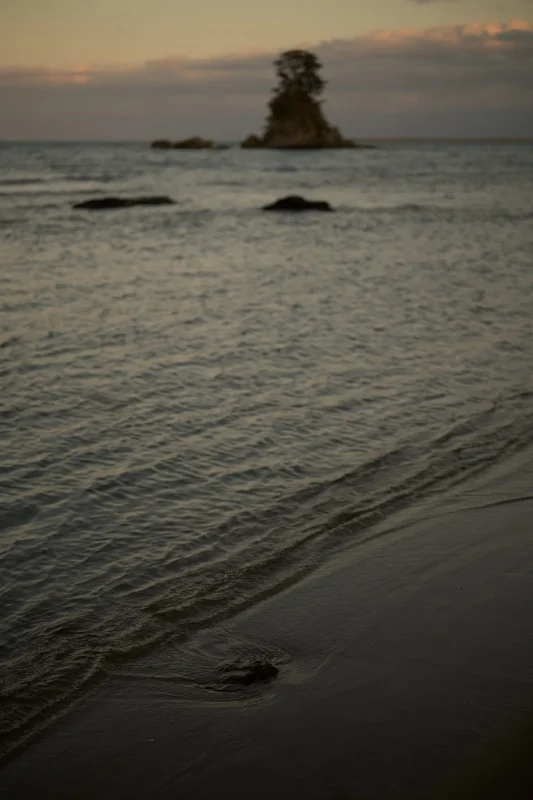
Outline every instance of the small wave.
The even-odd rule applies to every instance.
[[[166,559],[168,571],[154,575],[148,586],[130,592],[127,574],[119,578],[124,584],[121,603],[97,623],[92,617],[70,617],[59,626],[56,622],[40,651],[20,653],[11,661],[3,661],[4,683],[0,720],[4,741],[0,755],[6,756],[26,742],[78,698],[85,688],[120,666],[168,640],[183,641],[196,632],[224,620],[301,579],[339,548],[368,540],[378,522],[437,493],[449,491],[533,442],[533,413],[530,409],[531,393],[521,392],[500,399],[479,413],[463,419],[422,446],[406,445],[383,453],[328,481],[318,482],[290,494],[258,513],[244,512],[231,515],[201,544],[208,556],[207,562],[185,549]],[[36,510],[30,505],[12,507],[8,523],[19,525]],[[106,493],[122,487],[120,474],[105,489]]]
[[[18,201],[16,208],[23,208],[28,210],[35,209],[41,210],[47,207],[45,203],[39,202],[40,198],[68,198],[69,203],[72,198],[79,196],[99,195],[104,193],[104,190],[97,187],[91,189],[68,187],[70,188],[46,189],[41,189],[34,192],[20,191],[4,192],[0,190],[0,198],[7,198],[11,201],[15,200]],[[20,204],[23,200],[24,205]]]
[[[23,224],[26,221],[24,217],[6,217],[4,218],[0,217],[0,226],[11,226]]]
[[[30,504],[18,501],[13,503],[8,503],[0,507],[1,511],[0,533],[12,527],[23,526],[38,514],[39,508],[34,504]]]
[[[416,213],[424,211],[429,211],[442,210],[442,208],[437,206],[424,205],[415,203],[407,203],[405,204],[401,204],[394,207],[393,206],[393,210],[401,212],[414,212]]]
[[[32,179],[28,178],[22,179],[0,179],[0,186],[27,186],[44,184],[50,182],[45,179],[39,178]]]
[[[383,213],[391,214],[402,213],[422,213],[426,212],[430,213],[447,212],[454,210],[445,206],[431,205],[427,205],[415,203],[402,203],[402,204],[379,206],[358,206],[356,210],[359,212],[372,214]]]
[[[458,215],[463,219],[487,221],[492,220],[515,222],[532,219],[533,212],[494,207],[490,208],[470,206],[466,207],[455,205],[424,204],[416,203],[401,203],[403,204],[376,206],[360,206],[356,207],[357,212],[371,215],[382,214],[410,214],[454,217]]]
[[[497,216],[503,220],[512,221],[517,221],[528,220],[533,219],[533,212],[515,211],[510,211],[503,209],[493,213]]]
[[[113,181],[122,179],[124,175],[100,174],[95,175],[77,174],[67,175],[62,176],[61,180],[67,182],[75,182],[84,183],[88,182],[93,183],[108,183]]]

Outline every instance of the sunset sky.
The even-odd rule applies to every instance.
[[[350,136],[479,136],[486,135],[533,136],[533,0],[274,0],[256,5],[248,0],[47,0],[0,0],[0,139],[142,139],[166,136],[177,138],[193,134],[232,139],[260,129],[274,78],[271,61],[280,50],[296,46],[310,47],[322,57],[327,84],[327,115]]]

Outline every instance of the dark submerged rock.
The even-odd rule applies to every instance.
[[[249,686],[255,683],[263,683],[275,679],[279,673],[279,669],[271,663],[266,661],[256,660],[248,664],[240,665],[233,664],[231,665],[224,665],[220,668],[223,674],[222,679],[222,683],[224,687],[232,686],[236,687],[241,686]]]
[[[103,210],[123,208],[139,205],[149,205],[149,206],[174,204],[175,201],[166,196],[149,196],[145,197],[128,198],[120,197],[105,197],[88,200],[73,205],[73,209],[96,210]]]
[[[195,136],[179,141],[173,141],[166,139],[155,140],[151,144],[151,148],[156,149],[225,149],[225,145],[215,145],[214,141],[202,138],[203,137]]]
[[[175,142],[172,146],[175,149],[214,149],[214,143],[212,140],[208,140],[198,136],[190,137],[190,138]]]
[[[332,211],[333,209],[327,201],[311,201],[297,195],[291,195],[282,198],[269,205],[264,206],[262,210],[273,211]]]

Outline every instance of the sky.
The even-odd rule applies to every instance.
[[[283,48],[306,47],[318,53],[324,65],[326,114],[345,134],[361,138],[399,136],[533,136],[533,0],[272,0],[255,8],[251,0],[19,0],[0,0],[0,139],[125,139],[178,138],[196,134],[218,139],[235,139],[260,131],[274,80],[272,61]]]

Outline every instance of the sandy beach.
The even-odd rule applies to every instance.
[[[419,519],[391,519],[374,529],[365,542],[347,549],[306,580],[237,617],[194,638],[110,670],[109,679],[26,749],[1,767],[0,792],[5,798],[130,798],[307,798],[316,800],[480,796],[527,797],[516,763],[525,738],[514,728],[527,722],[533,698],[533,643],[531,637],[533,554],[531,544],[533,501],[526,490],[531,484],[532,453],[523,453],[457,498],[415,510]],[[230,692],[217,692],[213,682],[223,660],[261,657],[280,667],[275,681]]]

